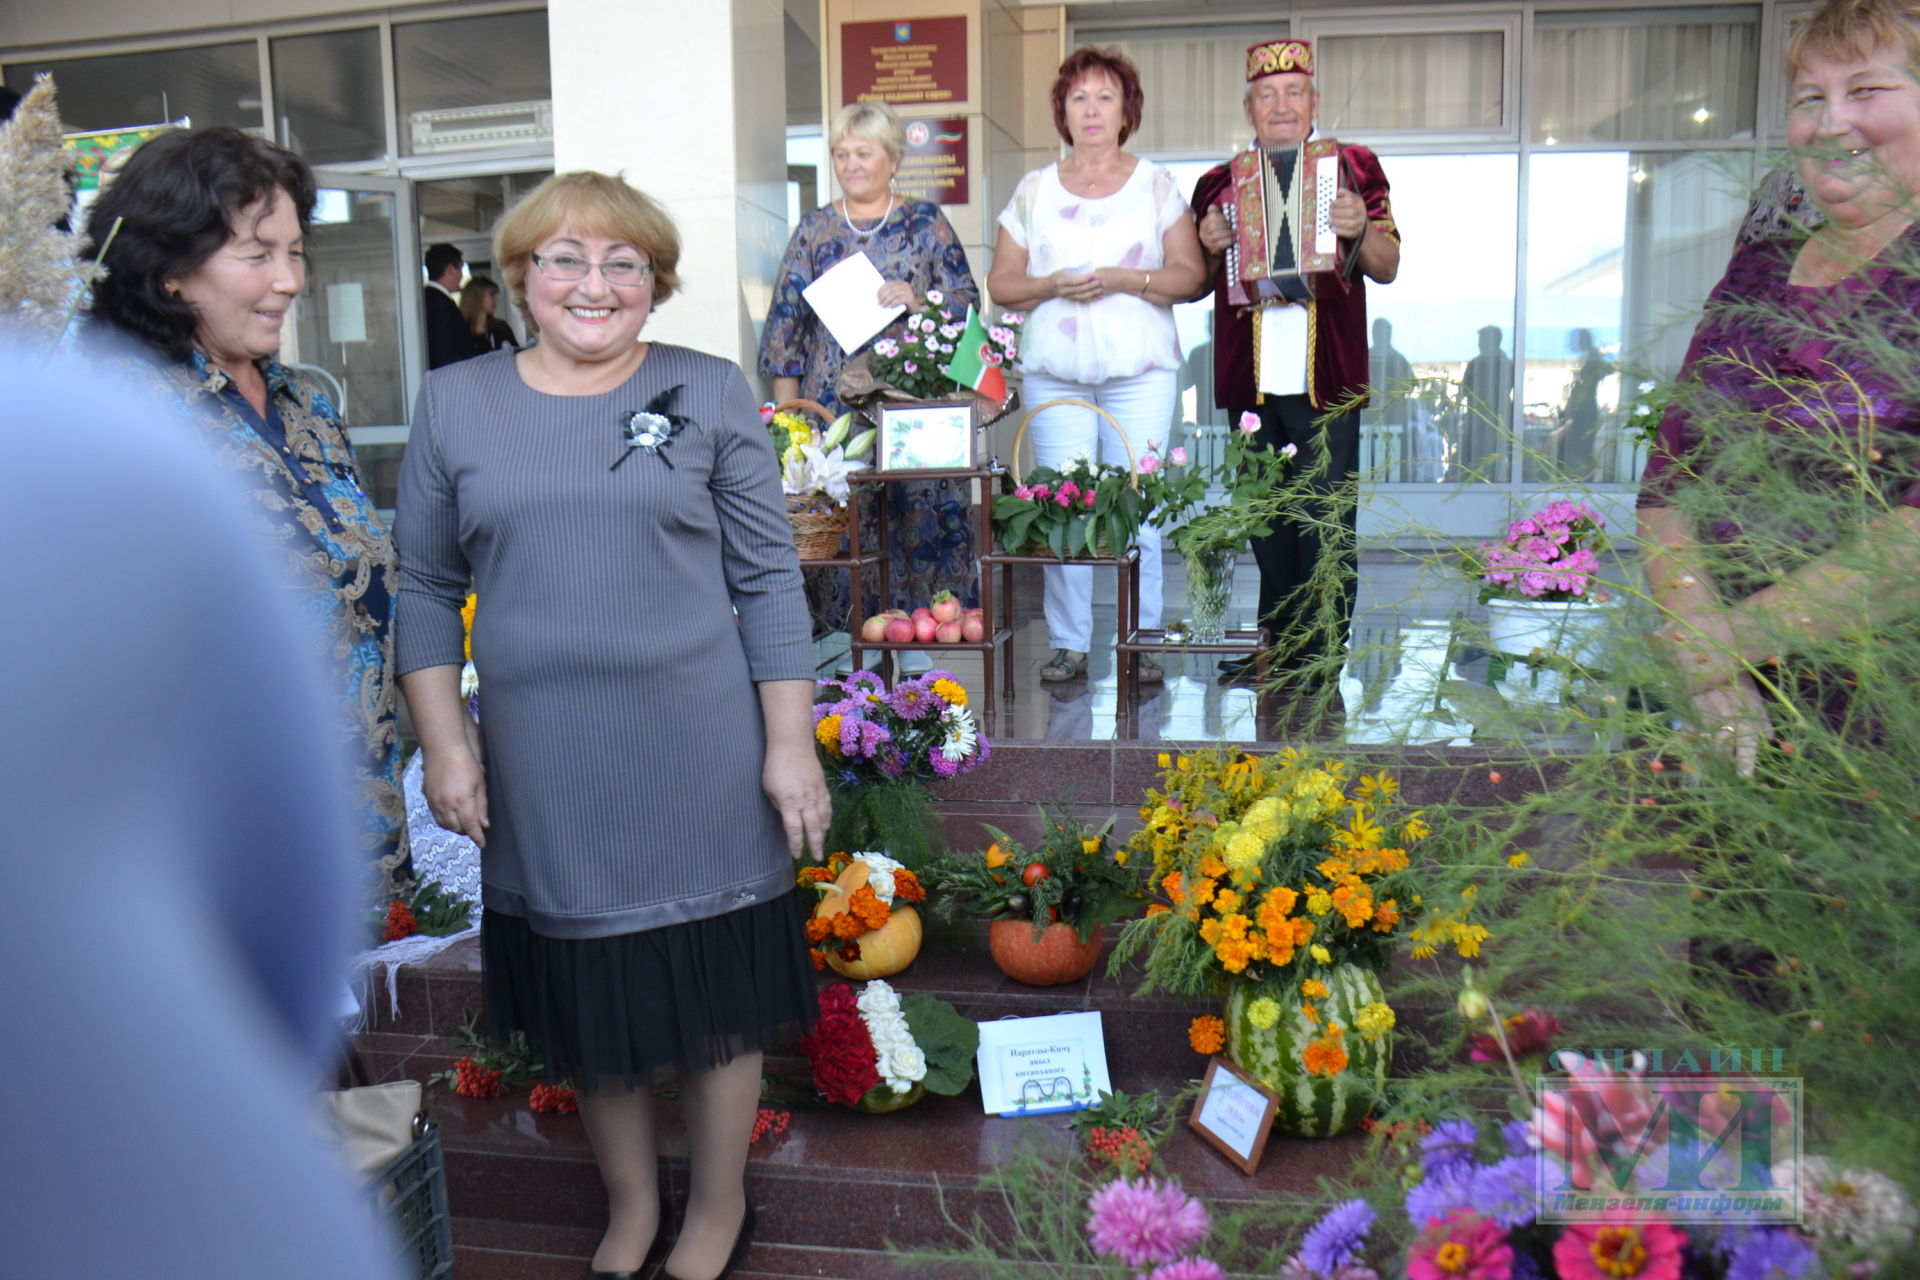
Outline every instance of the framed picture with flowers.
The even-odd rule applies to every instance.
[[[1279,1108],[1279,1096],[1227,1059],[1215,1054],[1211,1059],[1188,1124],[1247,1176],[1256,1173]]]
[[[973,469],[977,464],[976,401],[954,399],[881,404],[879,447],[876,457],[878,470],[890,473]]]

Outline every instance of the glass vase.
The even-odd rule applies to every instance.
[[[1204,547],[1188,553],[1185,558],[1189,607],[1190,641],[1201,644],[1220,644],[1226,639],[1226,620],[1231,598],[1238,548],[1234,546]]]

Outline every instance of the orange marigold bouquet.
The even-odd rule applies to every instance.
[[[1408,850],[1431,833],[1420,812],[1398,813],[1397,782],[1386,773],[1350,777],[1345,763],[1320,761],[1290,748],[1269,757],[1218,748],[1161,760],[1161,781],[1140,810],[1145,823],[1128,844],[1135,857],[1151,861],[1161,899],[1126,929],[1115,962],[1145,951],[1146,986],[1188,995],[1220,994],[1231,980],[1296,982],[1305,1002],[1325,995],[1327,975],[1341,963],[1382,970],[1396,941],[1406,937],[1419,949],[1450,943],[1464,956],[1476,955],[1489,930],[1472,921],[1470,895],[1454,910],[1429,901],[1430,887],[1410,862]]]

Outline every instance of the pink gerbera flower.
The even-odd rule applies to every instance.
[[[1554,1244],[1553,1259],[1560,1280],[1680,1280],[1682,1264],[1682,1250],[1687,1240],[1685,1233],[1664,1223],[1621,1218],[1611,1223],[1572,1223]]]
[[[1408,1258],[1408,1280],[1511,1280],[1513,1253],[1505,1231],[1493,1220],[1463,1209],[1456,1209],[1442,1222],[1434,1222],[1416,1239]]]
[[[1136,1268],[1171,1262],[1195,1248],[1206,1236],[1210,1224],[1205,1208],[1173,1183],[1148,1179],[1137,1183],[1117,1178],[1089,1198],[1088,1236],[1095,1252]]]

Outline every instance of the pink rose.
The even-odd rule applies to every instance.
[[[1298,446],[1290,442],[1279,451],[1281,456],[1291,459],[1297,456],[1298,452]]]
[[[1185,448],[1176,446],[1169,454],[1169,461],[1176,466],[1185,466],[1188,461],[1188,455]]]
[[[1149,475],[1158,470],[1161,464],[1159,459],[1153,453],[1146,453],[1138,460],[1137,467],[1138,472],[1143,475]]]
[[[1251,436],[1257,434],[1261,425],[1259,415],[1252,411],[1245,411],[1241,416],[1238,423],[1238,429],[1245,435]]]

